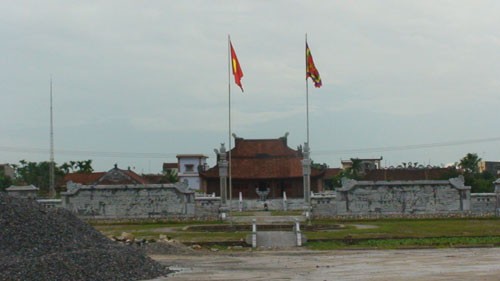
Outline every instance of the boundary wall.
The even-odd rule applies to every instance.
[[[470,187],[465,185],[462,177],[439,181],[366,181],[344,180],[343,186],[335,191],[312,194],[310,205],[305,204],[303,199],[248,200],[244,199],[228,201],[234,214],[240,211],[286,211],[301,210],[306,216],[337,218],[342,219],[357,218],[410,217],[419,218],[483,216],[500,215],[500,181],[495,182],[495,193],[470,193]],[[61,207],[68,209],[83,219],[137,219],[148,218],[171,219],[214,219],[221,218],[221,209],[227,213],[227,207],[221,208],[221,199],[212,195],[199,195],[182,183],[141,185],[101,185],[91,186],[68,183],[68,191],[61,193],[61,199],[38,199],[37,201],[48,208]],[[9,195],[26,197],[16,190]]]

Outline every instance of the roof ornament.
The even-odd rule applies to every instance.
[[[214,152],[219,156],[221,160],[225,160],[226,158],[226,151],[225,144],[223,143],[221,143],[221,146],[219,150],[218,149],[214,149]]]

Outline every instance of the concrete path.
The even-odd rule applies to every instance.
[[[291,231],[257,231],[257,247],[262,248],[285,248],[296,247],[297,241],[295,233]]]
[[[360,251],[311,251],[305,250],[283,251],[258,251],[234,253],[218,253],[212,254],[205,252],[187,256],[153,256],[154,259],[164,264],[173,266],[181,271],[171,276],[155,279],[157,281],[216,280],[247,280],[251,281],[260,280],[331,280],[350,281],[361,280],[384,281],[389,280],[426,281],[451,280],[455,281],[468,280],[495,281],[500,280],[500,248],[470,248],[466,249],[437,249],[415,250],[382,250]]]
[[[262,224],[285,223],[291,223],[296,221],[303,222],[306,220],[304,216],[272,216],[270,212],[255,212],[253,216],[232,216],[227,219],[231,221],[237,223],[251,223],[254,218],[258,224]]]
[[[253,216],[233,216],[228,218],[232,221],[239,223],[245,223],[252,224],[253,220],[255,220],[257,225],[257,247],[272,248],[283,248],[296,247],[297,243],[296,233],[293,230],[293,226],[296,221],[302,222],[306,219],[302,216],[272,216],[270,212],[261,212],[255,212]],[[272,225],[274,224],[289,224],[290,226],[289,231],[261,231],[259,225]],[[247,243],[251,244],[251,234],[247,238]]]

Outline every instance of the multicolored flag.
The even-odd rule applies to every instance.
[[[241,88],[242,92],[244,92],[243,87],[241,82],[241,78],[244,76],[242,70],[235,52],[231,42],[230,41],[231,60],[232,71],[234,76],[235,83]]]
[[[314,61],[307,43],[306,41],[306,79],[311,78],[314,83],[315,88],[319,88],[323,85],[322,84],[321,78],[319,72],[315,66]]]

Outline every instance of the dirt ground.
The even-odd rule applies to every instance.
[[[500,280],[500,248],[465,248],[463,249],[433,249],[415,250],[321,251],[296,250],[286,251],[259,251],[228,253],[195,252],[191,255],[157,255],[152,257],[158,261],[180,271],[165,278],[154,279],[157,281],[216,280],[374,280],[468,280],[495,281]]]

